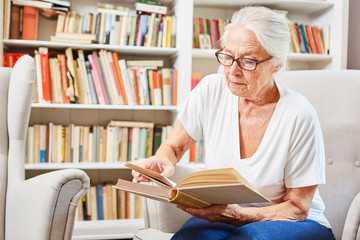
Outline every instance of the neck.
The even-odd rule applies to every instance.
[[[273,82],[270,87],[265,88],[257,94],[255,98],[250,99],[241,97],[239,97],[239,112],[242,113],[246,113],[250,114],[253,109],[260,107],[265,106],[269,104],[277,103],[280,97],[280,96],[279,92],[275,83]]]

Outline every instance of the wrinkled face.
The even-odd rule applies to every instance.
[[[257,66],[255,70],[251,71],[241,69],[235,61],[231,66],[224,66],[226,81],[231,92],[235,95],[246,99],[253,100],[264,97],[262,96],[273,84],[272,74],[280,69],[272,65],[270,61],[265,61]],[[243,58],[252,59],[260,61],[269,57],[270,56],[261,45],[252,31],[248,30],[242,26],[237,26],[230,30],[227,36],[223,53],[230,55],[235,58]]]

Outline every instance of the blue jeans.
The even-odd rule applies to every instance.
[[[306,220],[303,222],[275,221],[267,221],[250,223],[240,227],[218,222],[210,223],[204,220],[193,217],[187,221],[173,237],[172,240],[198,240],[202,239],[207,240],[265,240],[336,240],[331,230],[316,222],[311,220]]]

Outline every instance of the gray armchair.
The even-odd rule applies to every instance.
[[[360,70],[342,70],[336,71],[316,70],[308,71],[295,71],[285,72],[281,77],[284,84],[306,96],[315,108],[319,117],[324,137],[326,157],[327,184],[320,186],[320,193],[326,205],[325,215],[332,226],[336,239],[351,240],[360,240],[360,96],[359,92],[360,86]],[[169,203],[157,202],[146,198],[145,203],[145,228],[136,231],[134,239],[147,239],[168,240],[190,216]],[[184,177],[194,170],[184,166],[177,166],[174,176],[174,180]]]
[[[61,170],[48,173],[26,180],[24,167],[26,134],[29,121],[35,76],[35,68],[33,59],[29,56],[22,56],[13,68],[0,68],[0,239],[12,240],[17,239],[39,240],[58,239],[71,239],[72,235],[77,204],[89,187],[89,177],[81,170],[73,169]]]

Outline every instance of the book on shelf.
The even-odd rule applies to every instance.
[[[119,59],[119,54],[114,52],[103,50],[88,52],[82,49],[74,50],[70,47],[66,48],[65,51],[48,49],[44,46],[35,51],[36,81],[35,86],[34,103],[97,104],[130,105],[151,105],[174,106],[177,104],[177,80],[178,70],[167,67],[163,59],[145,59],[133,60]],[[4,66],[13,66],[18,58],[27,53],[16,53],[6,52],[4,55]],[[154,92],[156,96],[156,102],[154,96]]]
[[[162,14],[154,13],[137,12],[133,9],[118,5],[99,3],[96,13],[87,13],[81,14],[75,11],[69,11],[65,13],[59,13],[56,26],[56,34],[50,37],[52,41],[82,43],[87,44],[95,43],[125,46],[168,47],[176,47],[176,16],[166,16]],[[62,33],[86,34],[95,35],[95,40],[91,36],[91,40],[80,35],[77,37],[72,34],[59,34]],[[160,28],[160,25],[166,25],[166,28]],[[166,34],[160,32],[160,30],[168,33]]]
[[[229,21],[228,19],[211,19],[195,17],[193,19],[193,48],[201,48],[205,49],[209,48],[213,49],[217,49],[220,47],[219,44],[219,40],[222,36],[226,25]]]
[[[112,187],[112,184],[106,183],[100,183],[96,185],[91,185],[89,190],[78,204],[78,209],[76,215],[76,221],[93,221],[104,220],[127,219],[135,219],[143,218],[142,207],[142,198],[122,191],[118,191]]]
[[[88,126],[71,124],[65,125],[55,124],[51,122],[48,124],[36,124],[29,126],[26,147],[26,163],[41,163],[45,162],[50,163],[92,163],[103,162],[110,163],[132,161],[151,156],[153,152],[154,138],[154,123],[150,122],[138,122],[113,120],[109,122],[106,127],[100,126]],[[172,126],[161,126],[161,134],[165,138],[158,139],[156,144],[160,144],[171,131]]]
[[[293,52],[298,53],[326,54],[329,54],[330,50],[328,45],[325,51],[325,46],[324,33],[330,30],[329,24],[321,28],[320,30],[318,26],[290,22],[290,27],[292,44],[292,48]]]
[[[38,8],[30,6],[24,6],[23,11],[23,15],[22,20],[23,18],[22,25],[22,39],[25,40],[37,40],[38,24],[39,17],[39,13]]]
[[[149,14],[154,13],[159,14],[166,15],[167,11],[167,8],[162,2],[154,1],[140,0],[135,3],[135,9],[140,12],[151,13]]]
[[[152,181],[157,184],[156,186],[146,184],[136,183],[119,178],[114,188],[156,200],[162,201],[193,208],[202,208],[207,207],[213,204],[231,204],[269,202],[267,198],[262,195],[243,177],[233,168],[227,168],[201,171],[193,173],[183,178],[176,183],[156,172],[149,169],[146,169],[134,164],[128,163],[124,165],[136,171],[147,177]]]

